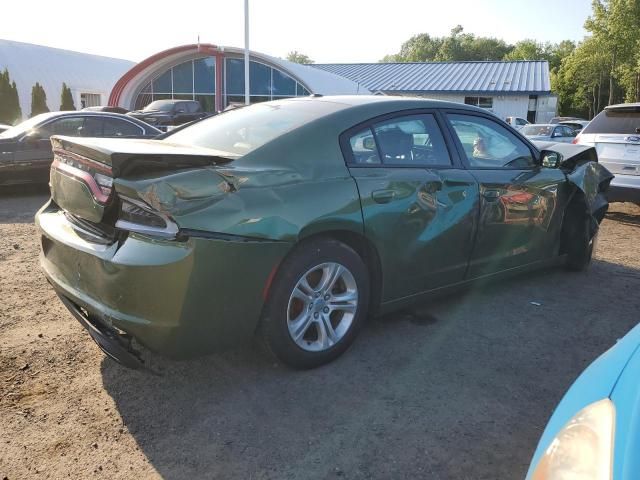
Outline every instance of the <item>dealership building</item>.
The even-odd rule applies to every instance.
[[[125,73],[136,64],[130,61],[31,44],[0,39],[0,71],[8,70],[11,80],[16,83],[23,118],[27,118],[31,111],[31,91],[36,82],[42,85],[46,94],[47,106],[52,111],[58,110],[60,106],[62,86],[63,82],[70,88],[76,109],[106,104],[114,84]]]
[[[23,116],[29,116],[32,86],[38,81],[45,88],[49,108],[54,111],[59,107],[61,88],[64,81],[71,89],[76,108],[106,104],[123,107],[129,110],[140,109],[157,99],[175,99],[198,100],[206,111],[219,111],[231,104],[244,103],[244,49],[203,44],[178,46],[158,53],[138,63],[117,59],[0,39],[0,69],[8,68],[11,77],[17,84]],[[549,67],[547,61],[513,61],[328,64],[302,65],[260,53],[250,51],[250,99],[252,103],[312,94],[333,95],[365,94],[417,96],[470,104],[489,110],[499,117],[518,116],[533,122],[545,122],[555,115],[557,100],[550,87]]]
[[[547,61],[473,61],[469,62],[372,63],[348,64],[318,64],[313,67],[353,80],[374,93],[389,95],[410,95],[473,105],[489,110],[499,117],[515,116],[524,118],[533,123],[547,123],[556,113],[557,97],[551,93],[549,66]]]
[[[117,81],[109,98],[109,104],[133,110],[141,109],[152,101],[162,99],[198,100],[206,111],[219,111],[234,103],[245,103],[244,68],[244,49],[207,44],[192,44],[169,49],[152,56],[134,66]],[[369,93],[368,89],[349,79],[332,73],[251,51],[249,64],[250,76],[249,82],[251,103],[308,95],[312,93],[330,95]]]

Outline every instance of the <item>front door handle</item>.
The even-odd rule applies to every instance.
[[[500,196],[500,191],[496,190],[484,190],[482,194],[484,198],[488,201],[493,201],[497,200]]]
[[[377,190],[373,191],[371,195],[373,200],[377,203],[384,204],[391,202],[395,196],[395,191],[388,189],[383,189],[381,190]]]

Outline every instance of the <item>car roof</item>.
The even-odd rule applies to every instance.
[[[622,104],[610,105],[605,107],[605,110],[623,110],[636,111],[640,111],[640,103],[625,103],[627,104]]]
[[[295,102],[306,102],[309,109],[314,109],[314,105],[319,105],[325,103],[330,103],[337,107],[336,110],[345,110],[351,107],[361,108],[372,107],[380,107],[379,110],[385,110],[392,111],[395,109],[399,110],[422,109],[447,109],[466,110],[476,112],[481,112],[485,114],[495,115],[485,109],[469,105],[458,103],[433,99],[404,96],[387,95],[338,95],[330,96],[313,95],[302,97],[295,97],[278,101]]]

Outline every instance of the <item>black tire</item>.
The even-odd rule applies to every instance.
[[[569,219],[570,223],[565,233],[566,249],[567,256],[565,266],[567,270],[574,271],[583,271],[590,265],[596,240],[597,234],[592,238],[590,233],[591,219],[585,214],[581,214]]]
[[[320,238],[301,244],[284,260],[274,279],[264,308],[260,326],[262,337],[268,349],[282,362],[296,369],[308,369],[317,367],[332,361],[346,351],[355,339],[367,315],[370,288],[369,273],[365,263],[353,249],[341,242],[332,239]],[[349,325],[339,339],[332,345],[321,351],[309,351],[300,347],[293,338],[289,330],[289,315],[293,306],[292,294],[299,281],[315,268],[327,263],[334,263],[344,267],[352,276],[348,278],[355,281],[357,296],[355,311],[345,324]],[[311,302],[307,305],[310,310],[317,308]],[[343,319],[338,318],[337,326]],[[335,284],[342,282],[341,277]],[[317,332],[319,342],[320,332]],[[303,337],[300,342],[306,341]]]

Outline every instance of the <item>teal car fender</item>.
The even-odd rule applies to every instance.
[[[640,450],[640,384],[637,380],[640,376],[640,325],[638,325],[612,347],[592,363],[578,378],[568,390],[556,408],[543,433],[535,452],[526,478],[531,480],[537,466],[545,452],[556,436],[575,415],[590,404],[609,397],[615,406],[615,424],[613,465],[614,479],[619,480],[635,480],[640,469],[640,458],[637,454]]]

